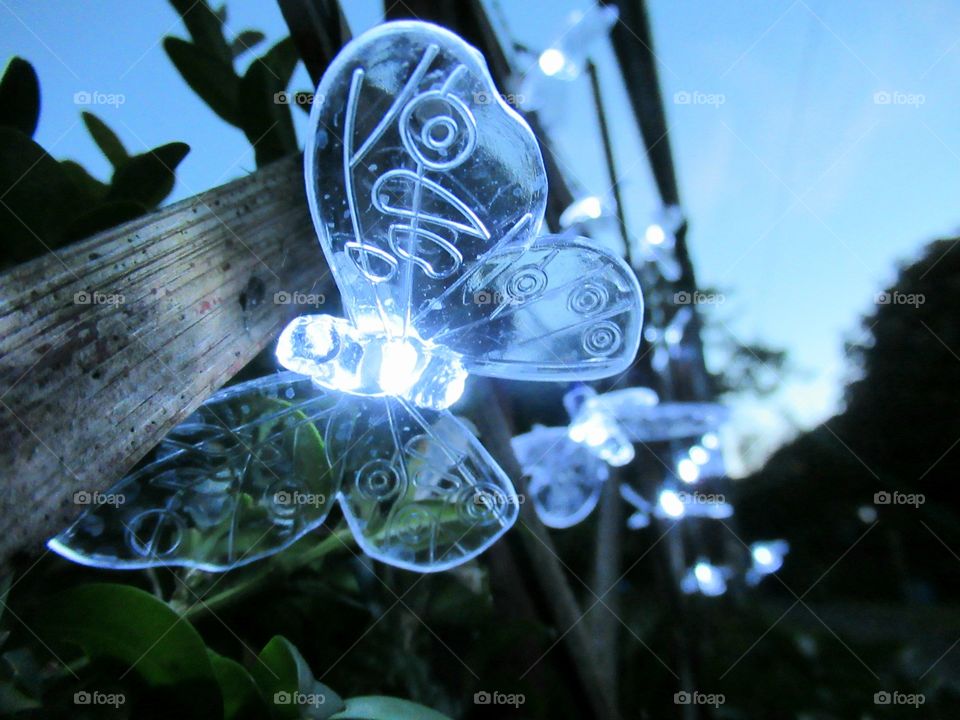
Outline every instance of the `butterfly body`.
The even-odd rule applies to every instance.
[[[326,315],[299,316],[287,326],[279,338],[276,352],[278,360],[287,369],[310,377],[321,387],[369,397],[395,396],[401,397],[419,407],[441,410],[449,407],[462,395],[467,374],[458,354],[441,345],[422,340],[413,331],[404,336],[392,337],[381,332],[358,330],[346,320]]]

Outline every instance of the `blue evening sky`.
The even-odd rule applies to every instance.
[[[719,287],[728,297],[714,312],[737,337],[784,346],[798,369],[773,399],[755,408],[774,434],[786,428],[785,416],[807,427],[834,412],[849,367],[843,355],[843,339],[858,338],[859,316],[871,310],[875,294],[894,278],[895,261],[913,258],[926,241],[956,233],[960,224],[960,6],[948,0],[905,3],[898,0],[751,0],[739,1],[649,0],[656,50],[684,208],[692,226],[688,238],[701,284]],[[22,55],[38,68],[43,106],[37,140],[57,158],[74,158],[103,179],[109,167],[81,125],[80,110],[92,110],[113,127],[132,152],[177,139],[193,147],[178,173],[175,201],[254,170],[253,156],[243,135],[217,118],[184,84],[161,49],[164,34],[186,34],[167,2],[0,0],[0,56]],[[641,230],[657,207],[653,187],[609,47],[601,44],[596,53],[614,131],[629,220]],[[552,133],[572,185],[586,193],[604,194],[608,186],[584,80],[574,82]],[[566,12],[589,6],[589,0],[488,0],[517,38],[537,51],[562,31]],[[231,0],[228,31],[259,28],[273,41],[285,36],[285,25],[274,1]],[[350,0],[345,3],[355,34],[378,20],[379,4],[370,0]],[[73,100],[78,92],[123,95],[123,104],[79,107]],[[309,81],[301,67],[290,89],[308,89]],[[306,117],[297,112],[298,129],[303,132]]]

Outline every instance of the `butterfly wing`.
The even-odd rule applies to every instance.
[[[564,236],[541,236],[528,245],[510,243],[469,269],[455,296],[447,299],[446,306],[430,306],[413,320],[416,326],[430,328],[432,340],[461,354],[466,368],[472,373],[513,379],[566,381],[598,379],[627,370],[639,347],[643,307],[641,291],[634,272],[619,258],[583,238]]]
[[[104,494],[77,493],[91,505],[72,525],[47,543],[56,552],[81,564],[118,569],[132,569],[168,565],[222,572],[279,552],[322,523],[338,490],[320,432],[336,405],[336,397],[315,388],[307,378],[291,373],[281,373],[227,388],[211,396],[194,414],[173,430],[155,452],[154,460],[125,478]]]
[[[449,31],[423,22],[386,23],[354,40],[335,58],[318,87],[304,156],[308,199],[320,241],[344,299],[344,307],[358,327],[398,334],[413,332],[412,319],[452,288],[461,287],[468,270],[506,244],[530,242],[540,228],[546,200],[546,178],[538,145],[528,125],[500,98],[480,53]],[[424,339],[433,334],[429,327],[415,327]]]
[[[690,438],[713,432],[729,418],[729,410],[721,404],[701,402],[662,402],[651,404],[649,391],[643,388],[628,388],[609,392],[594,398],[597,407],[613,418],[628,438],[634,442],[654,442]]]
[[[342,476],[340,501],[346,518],[361,548],[371,557],[392,565],[422,573],[446,570],[479,555],[513,525],[518,515],[519,503],[512,483],[471,433],[448,412],[423,409],[394,398],[365,398],[345,395],[344,403],[327,429],[326,439],[331,455],[337,457]]]
[[[532,431],[513,438],[512,445],[518,460],[529,478],[527,491],[542,522],[549,527],[561,529],[571,527],[585,519],[595,508],[609,473],[608,466],[586,447],[570,439],[566,427],[552,428],[537,426]]]

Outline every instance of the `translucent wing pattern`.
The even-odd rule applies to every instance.
[[[449,413],[420,409],[392,398],[360,400],[362,412],[339,413],[328,430],[329,451],[340,458],[343,465],[342,503],[344,514],[363,550],[370,556],[396,566],[421,572],[446,570],[481,553],[514,524],[520,507],[513,485],[471,433]]]
[[[305,155],[306,180],[312,215],[324,250],[352,319],[364,331],[374,326],[390,333],[409,332],[409,321],[430,303],[437,303],[460,287],[472,266],[507,243],[526,244],[537,234],[543,215],[547,190],[542,158],[529,126],[502,100],[479,53],[454,34],[427,23],[401,22],[385,24],[353,41],[330,65],[318,88]],[[432,336],[431,327],[417,325],[422,338]]]
[[[363,551],[385,563],[423,572],[447,569],[479,554],[509,528],[517,518],[518,502],[512,484],[470,433],[448,413],[413,409],[393,399],[360,397],[318,390],[309,380],[290,372],[231,387],[214,395],[159,446],[156,460],[121,481],[69,528],[49,542],[50,548],[69,559],[93,566],[128,569],[174,564],[218,572],[244,565],[282,550],[324,522],[334,498],[338,499]]]
[[[358,38],[335,60],[321,82],[311,116],[311,130],[306,151],[306,177],[312,214],[322,245],[354,324],[363,332],[378,331],[394,337],[414,335],[462,354],[464,366],[473,373],[528,380],[596,379],[625,370],[637,352],[642,309],[640,290],[632,271],[620,258],[579,238],[539,237],[548,185],[538,145],[529,127],[499,96],[481,56],[461,39],[438,27],[421,23],[389,23]]]
[[[623,261],[583,239],[544,235],[526,249],[509,246],[477,265],[457,300],[465,312],[445,315],[447,324],[432,339],[461,354],[466,369],[477,374],[528,380],[561,380],[596,379],[627,370],[639,347],[643,306],[637,278]],[[433,328],[445,313],[439,307],[420,316]]]
[[[335,397],[316,390],[307,378],[285,372],[222,390],[213,396],[165,439],[156,452],[156,460],[122,480],[104,495],[86,494],[92,504],[73,525],[48,542],[50,548],[73,561],[100,567],[132,569],[163,565],[179,565],[214,571],[236,567],[276,553],[322,523],[337,492],[336,476],[330,469],[318,428],[335,409]]]
[[[565,427],[550,428],[538,426],[531,431],[512,439],[512,447],[528,478],[527,491],[543,524],[560,529],[578,524],[592,512],[598,501],[604,482],[610,477],[607,465],[585,446],[570,439]]]

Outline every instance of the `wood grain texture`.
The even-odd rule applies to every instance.
[[[3,272],[0,281],[0,563],[18,551],[34,554],[83,509],[73,501],[76,490],[103,491],[117,480],[172,428],[270,343],[292,316],[316,308],[286,303],[282,293],[336,295],[312,227],[304,193],[300,157],[290,157],[243,178]]]

